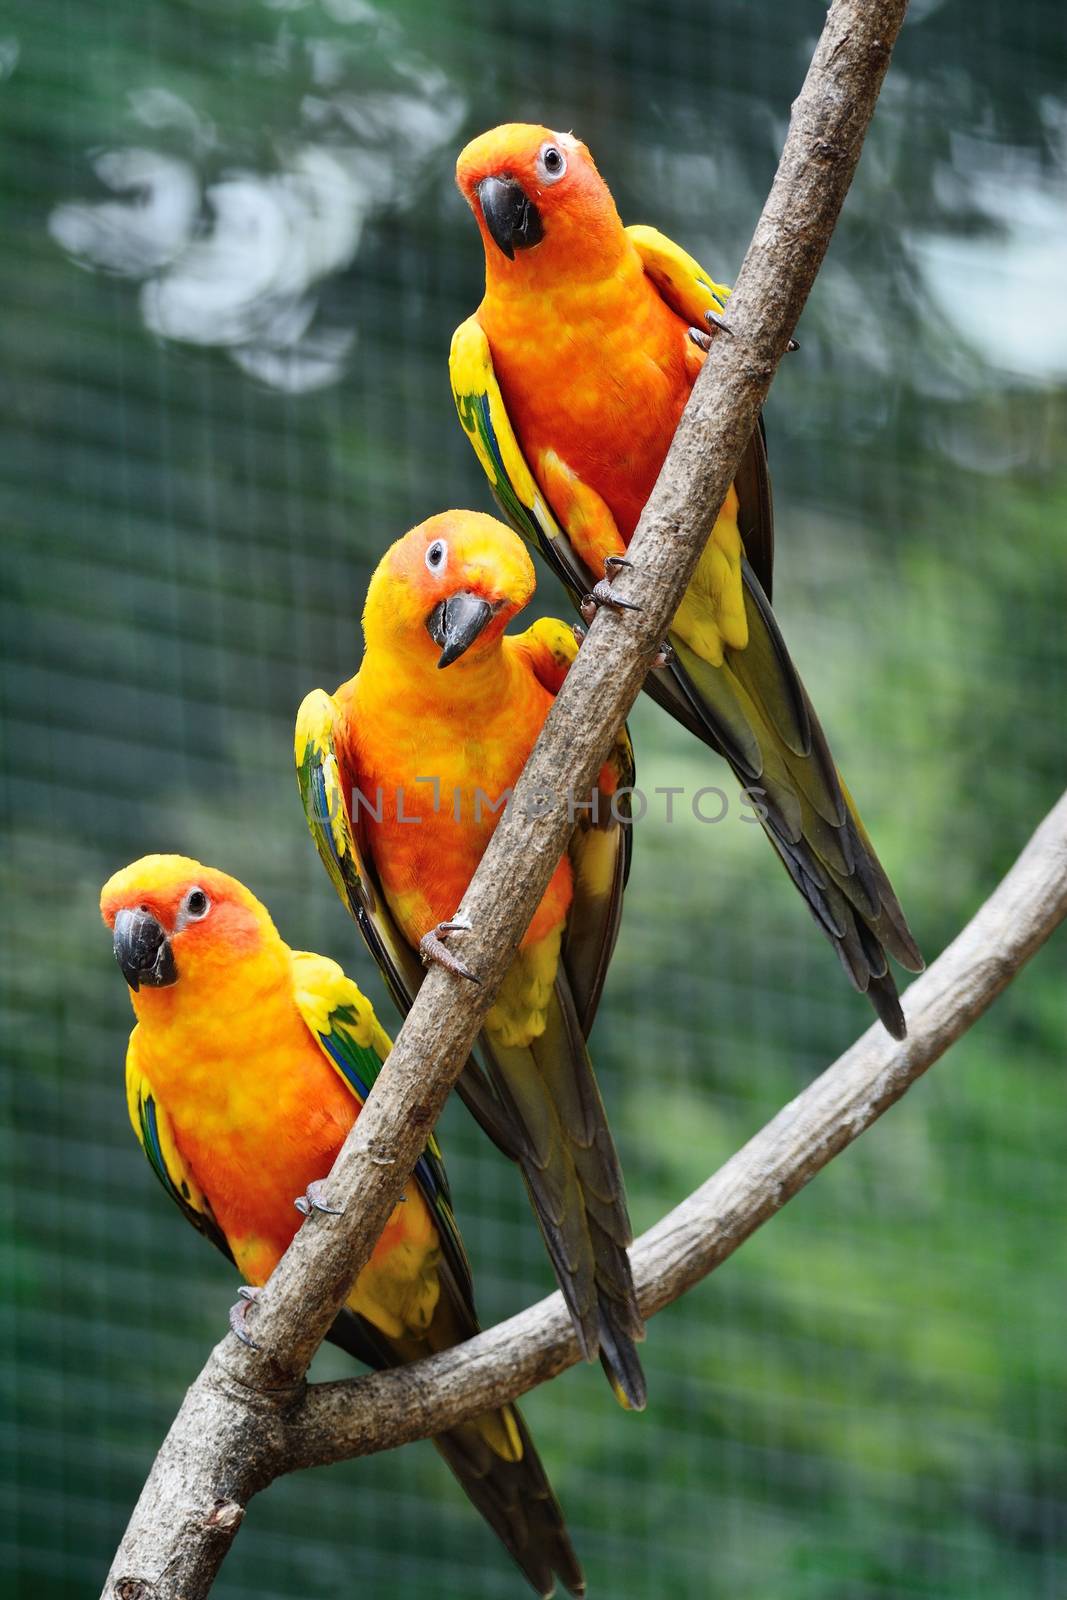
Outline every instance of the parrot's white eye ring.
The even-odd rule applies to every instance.
[[[536,162],[539,177],[547,184],[557,183],[567,172],[567,160],[565,154],[555,142],[546,142],[539,150]]]
[[[427,548],[424,558],[425,564],[428,570],[435,574],[440,574],[446,569],[448,550],[447,542],[441,539],[436,539]]]
[[[183,926],[191,922],[203,920],[211,908],[211,902],[209,896],[198,886],[194,886],[187,893],[183,900],[179,915],[179,923]]]

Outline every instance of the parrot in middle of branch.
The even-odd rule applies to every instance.
[[[534,593],[533,565],[520,539],[493,517],[453,510],[428,519],[389,548],[370,581],[364,613],[365,652],[358,673],[331,695],[315,689],[299,708],[295,746],[299,782],[311,833],[338,892],[359,924],[399,1007],[406,1012],[421,981],[420,955],[473,978],[445,941],[465,929],[456,912],[578,647],[571,627],[547,618],[514,637],[503,631]],[[518,1163],[585,1357],[599,1353],[620,1404],[638,1410],[645,1404],[645,1383],[634,1345],[644,1334],[626,1250],[632,1238],[620,1167],[586,1045],[615,940],[628,864],[632,751],[622,729],[591,795],[578,810],[569,849],[558,864],[484,1024],[476,1054],[459,1079],[459,1093],[500,1149]]]
[[[128,1107],[135,1132],[163,1188],[192,1225],[238,1267],[248,1284],[230,1318],[235,1334],[248,1340],[243,1318],[250,1300],[270,1274],[309,1208],[332,1209],[324,1180],[391,1047],[368,1001],[334,961],[292,950],[283,942],[264,906],[238,880],[188,857],[154,854],[118,871],[102,889],[101,907],[137,1018],[125,1058]],[[374,1369],[394,1367],[465,1340],[478,1331],[469,1264],[456,1223],[440,1151],[432,1137],[327,1338]],[[510,1404],[458,1425],[433,1441],[465,1490],[540,1596],[553,1594],[555,1573],[574,1596],[584,1594],[585,1583],[558,1505],[520,1413]]]
[[[453,338],[449,369],[459,417],[499,503],[513,525],[542,553],[582,608],[634,605],[611,585],[611,574],[631,564],[625,554],[713,337],[722,337],[729,292],[666,236],[647,226],[623,226],[611,194],[584,143],[538,125],[506,124],[471,141],[457,159],[457,182],[477,221],[485,252],[485,297]],[[773,549],[770,494],[761,425],[719,512],[670,630],[671,659],[648,675],[645,688],[687,729],[725,758],[747,794],[760,797],[760,821],[813,916],[831,941],[853,986],[865,994],[894,1038],[907,1031],[887,956],[914,972],[923,960],[843,780],[770,607]]]

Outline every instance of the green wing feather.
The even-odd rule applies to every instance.
[[[830,938],[853,985],[867,994],[885,1025],[897,1037],[903,1036],[904,1022],[886,959],[887,950],[909,970],[921,970],[922,960],[895,895],[835,767],[827,742],[770,609],[773,550],[773,513],[762,423],[749,445],[734,482],[741,502],[739,524],[746,555],[743,577],[749,639],[745,651],[726,650],[722,666],[711,666],[673,633],[676,661],[672,675],[655,673],[648,686],[655,697],[729,761],[741,783],[761,788],[769,813],[763,826],[817,921]],[[626,230],[663,299],[686,321],[703,328],[705,311],[721,312],[731,291],[713,282],[694,259],[654,229],[635,227]]]
[[[584,1580],[557,1502],[519,1411],[507,1406],[450,1430],[433,1441],[474,1503],[537,1589],[548,1594],[556,1572],[573,1594],[584,1592]],[[455,1217],[441,1152],[435,1137],[431,1136],[413,1174],[437,1221],[443,1254],[439,1269],[443,1297],[439,1303],[440,1335],[432,1332],[424,1347],[407,1349],[387,1339],[365,1319],[343,1312],[331,1330],[330,1339],[373,1367],[386,1368],[478,1333],[471,1269]],[[390,1050],[390,1040],[378,1022],[369,1001],[336,963],[312,953],[292,952],[294,992],[303,1019],[326,1056],[361,1105],[365,1101]]]
[[[138,1064],[135,1029],[127,1056],[126,1077],[127,1103],[133,1129],[153,1171],[164,1189],[192,1226],[211,1241],[231,1263],[234,1258],[209,1202],[201,1190],[175,1142],[168,1114]]]
[[[420,962],[394,923],[373,865],[350,814],[348,792],[359,787],[359,774],[346,770],[339,753],[339,719],[334,699],[320,688],[308,693],[297,714],[295,750],[298,784],[308,825],[321,859],[341,899],[355,919],[401,1015],[407,1014],[424,976]],[[506,1154],[513,1155],[492,1092],[475,1063],[469,1062],[457,1086],[460,1094],[489,1134]]]
[[[298,711],[295,735],[295,755],[298,784],[307,823],[320,857],[342,901],[357,922],[398,1008],[405,1015],[421,982],[421,967],[395,925],[351,817],[338,746],[339,719],[334,699],[320,688],[307,694]]]
[[[450,351],[450,380],[459,418],[486,475],[500,509],[516,531],[541,554],[578,603],[599,575],[591,576],[577,556],[538,487],[513,430],[494,371],[488,340],[474,315],[456,329]]]
[[[305,1023],[333,1067],[362,1107],[391,1048],[391,1041],[379,1023],[368,999],[337,963],[314,953],[293,951],[292,956],[295,1001]],[[435,1136],[431,1135],[413,1174],[436,1218],[446,1256],[466,1299],[473,1311],[473,1288],[471,1270],[453,1210],[450,1189],[441,1151]]]

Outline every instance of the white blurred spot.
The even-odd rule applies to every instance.
[[[185,161],[147,149],[133,148],[101,153],[92,164],[102,184],[124,199],[97,203],[68,202],[55,207],[48,222],[51,236],[83,265],[138,278],[167,264],[189,241],[200,209],[200,185],[195,169]]]
[[[1062,158],[1050,173],[1033,150],[1013,148],[959,135],[953,142],[951,168],[938,175],[938,189],[947,208],[977,211],[987,224],[978,231],[913,233],[906,239],[922,281],[948,324],[993,368],[1026,382],[1061,381],[1067,374],[1067,296],[1064,292],[1067,247],[1067,162]],[[1047,106],[1048,119],[1067,129],[1067,108]]]
[[[400,25],[365,0],[321,0],[324,36],[300,38],[283,22],[269,60],[254,54],[261,75],[274,76],[279,58],[289,73],[304,65],[304,84],[287,110],[300,131],[287,139],[284,159],[274,171],[231,169],[210,181],[201,174],[208,161],[218,175],[220,130],[177,95],[161,87],[138,88],[129,95],[130,112],[139,125],[181,141],[190,159],[138,146],[105,152],[93,161],[97,177],[117,198],[60,204],[48,219],[52,237],[81,265],[142,280],[140,308],[146,326],[161,337],[195,345],[224,347],[244,372],[274,387],[300,393],[337,380],[355,343],[355,330],[317,325],[320,286],[351,264],[368,219],[388,204],[404,203],[419,175],[462,124],[463,100],[440,69],[405,52]],[[276,12],[308,9],[306,0],[263,0]],[[368,63],[366,34],[352,27],[370,24],[379,53]]]

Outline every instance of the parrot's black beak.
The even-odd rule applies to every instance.
[[[497,246],[507,258],[514,259],[515,250],[529,248],[539,243],[545,235],[540,214],[536,206],[516,180],[510,177],[489,176],[483,179],[477,186],[476,190],[487,227]]]
[[[152,914],[143,909],[122,909],[116,916],[114,926],[114,954],[129,987],[136,992],[142,983],[154,987],[170,986],[177,981],[178,973],[170,943],[162,926]]]
[[[463,655],[481,634],[495,613],[497,608],[484,599],[466,592],[459,592],[438,603],[427,618],[426,627],[431,639],[443,648],[437,663],[438,669],[447,667]]]

